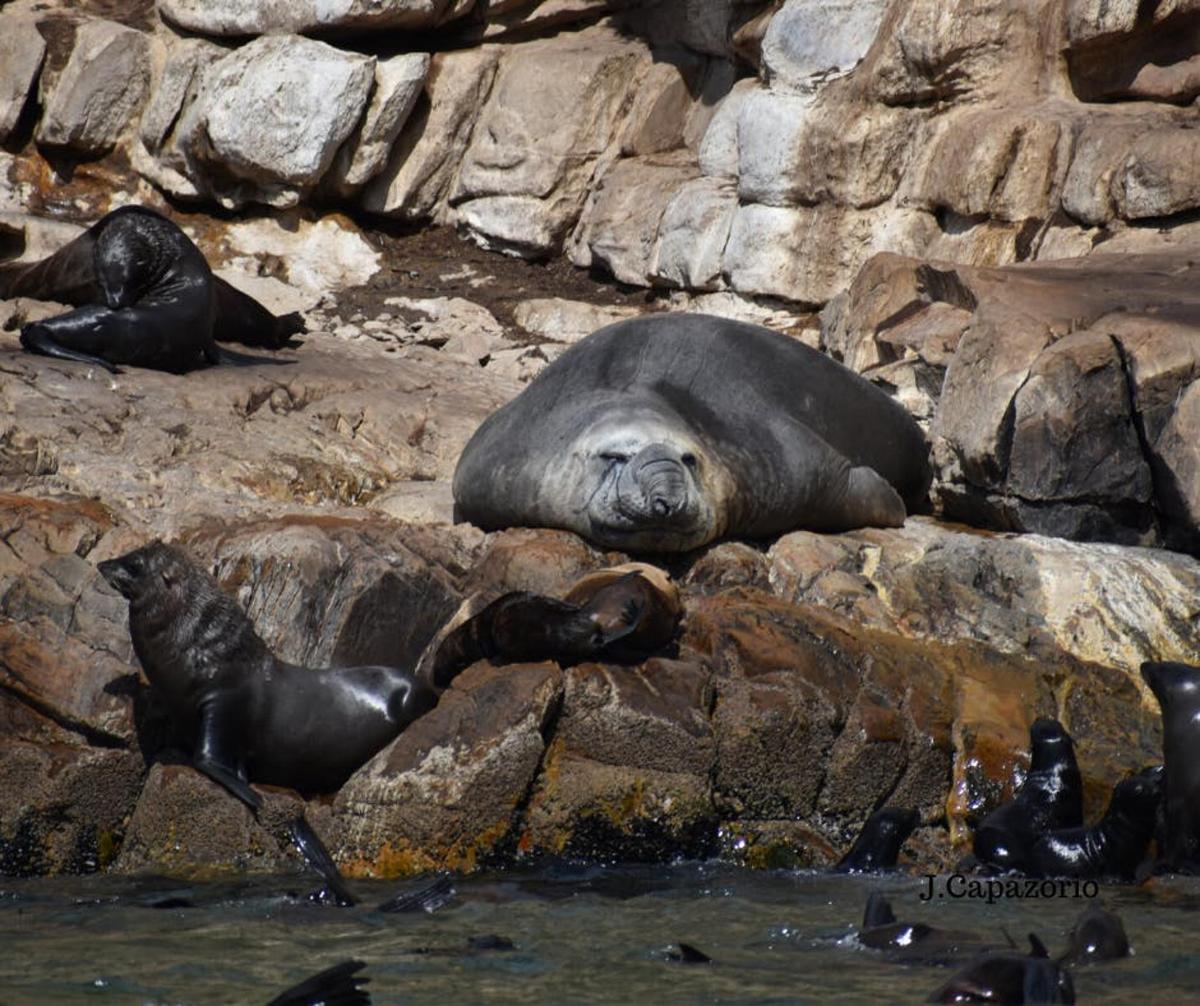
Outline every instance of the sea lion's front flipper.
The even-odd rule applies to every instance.
[[[219,698],[209,698],[202,703],[200,711],[200,726],[192,760],[195,768],[222,786],[249,808],[256,816],[262,805],[262,799],[247,783],[238,767],[238,760],[233,753],[235,746],[229,739],[227,724],[237,721],[238,711],[224,707]]]
[[[365,966],[364,961],[349,959],[316,974],[288,989],[269,1002],[266,1006],[315,1006],[320,1003],[329,1006],[369,1006],[371,1001],[369,993],[360,987],[370,981],[369,977],[355,975]]]
[[[849,469],[844,503],[847,526],[851,528],[864,526],[879,527],[901,527],[905,522],[907,511],[903,500],[890,483],[869,466],[860,466]]]
[[[310,896],[311,900],[322,901],[331,900],[340,907],[348,907],[356,904],[357,900],[345,885],[345,881],[328,851],[305,817],[301,814],[290,824],[289,829],[292,840],[307,862],[325,881],[326,889],[314,896]]]
[[[98,366],[114,374],[121,373],[120,369],[110,362],[99,357],[61,344],[53,336],[51,326],[41,322],[24,325],[21,331],[20,338],[21,345],[29,352],[54,358],[69,360]]]

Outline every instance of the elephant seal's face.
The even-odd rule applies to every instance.
[[[635,551],[682,551],[699,546],[724,533],[725,472],[707,453],[703,444],[685,429],[651,413],[629,413],[604,418],[589,427],[572,445],[560,486],[572,498],[573,522],[584,536],[604,546]]]

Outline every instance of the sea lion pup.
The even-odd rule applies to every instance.
[[[919,812],[912,808],[883,808],[872,813],[862,827],[852,846],[835,867],[835,872],[865,872],[891,869],[895,867],[901,846],[920,822]]]
[[[1129,942],[1120,917],[1094,903],[1090,903],[1081,914],[1068,937],[1068,949],[1061,959],[1065,962],[1080,964],[1119,959],[1129,956],[1131,951]]]
[[[1029,850],[1027,870],[1033,876],[1092,878],[1112,877],[1133,881],[1154,833],[1161,796],[1163,767],[1156,766],[1119,782],[1113,791],[1109,805],[1102,819],[1092,826],[1052,830],[1035,839]]]
[[[452,482],[457,517],[489,531],[519,525],[568,529],[602,546],[637,552],[683,552],[724,537],[766,538],[800,528],[834,532],[865,526],[898,526],[924,498],[932,477],[927,440],[909,413],[883,391],[826,355],[769,329],[706,315],[656,314],[608,325],[576,343],[540,373],[521,394],[485,420],[463,450]]]
[[[487,659],[497,663],[553,660],[564,666],[590,660],[621,663],[639,662],[664,649],[674,637],[682,611],[677,588],[664,571],[644,563],[629,563],[584,576],[561,601],[528,592],[509,592],[470,615],[475,602],[469,601],[435,642],[421,664],[435,688],[444,689],[461,670],[478,660]]]
[[[75,311],[23,326],[20,340],[29,352],[98,365],[116,374],[121,364],[179,373],[219,362],[244,364],[289,362],[247,356],[218,349],[215,339],[277,349],[305,326],[298,313],[277,317],[260,304],[214,275],[199,249],[173,222],[147,207],[125,206],[110,213],[53,255],[39,262],[0,268],[0,298],[24,296],[75,304]]]
[[[361,987],[370,981],[369,977],[356,974],[366,966],[362,960],[346,960],[316,974],[288,989],[270,1001],[266,1006],[370,1006],[371,1000],[370,993]]]
[[[1046,948],[1035,935],[1029,934],[1031,953],[1026,956],[1012,952],[986,954],[966,965],[926,1000],[930,1003],[953,1003],[982,1002],[1011,1004],[1028,1004],[1075,1003],[1074,985],[1069,972],[1057,962],[1050,959]]]
[[[1174,662],[1146,662],[1141,665],[1141,674],[1159,702],[1163,721],[1163,800],[1165,835],[1165,848],[1160,848],[1160,867],[1170,872],[1200,873],[1200,667]]]
[[[381,666],[310,669],[282,662],[274,656],[237,603],[179,549],[158,541],[98,565],[103,578],[129,601],[129,624],[133,647],[151,685],[164,697],[180,739],[192,747],[192,764],[257,812],[262,800],[247,783],[252,781],[296,789],[306,794],[332,792],[407,725],[437,704],[436,694],[407,671]],[[293,827],[293,838],[311,864],[327,879],[339,901],[350,899],[330,856],[302,816]]]
[[[1028,775],[1015,797],[986,815],[974,831],[973,850],[978,862],[1000,870],[1028,871],[1030,847],[1038,837],[1050,830],[1082,826],[1082,782],[1076,761],[1072,740],[1058,720],[1039,717],[1030,730],[1031,760]]]

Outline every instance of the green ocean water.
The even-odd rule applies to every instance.
[[[191,886],[170,880],[94,877],[23,880],[0,878],[0,1005],[93,1004],[265,1004],[288,985],[348,957],[365,960],[374,1003],[683,1004],[920,1003],[952,973],[949,967],[895,962],[858,944],[853,936],[870,889],[886,891],[899,918],[976,934],[997,944],[1034,930],[1057,955],[1086,899],[921,902],[922,879],[904,876],[846,877],[807,873],[749,871],[720,864],[685,863],[667,867],[558,867],[458,879],[454,903],[434,914],[382,914],[372,907],[394,894],[398,885],[378,882],[354,884],[365,904],[348,910],[314,906],[301,897],[310,885],[294,876]],[[1074,969],[1079,1003],[1200,1002],[1200,878],[1168,878],[1144,888],[1100,887],[1100,900],[1122,917],[1136,953],[1129,960]],[[712,956],[712,964],[682,964],[667,956],[681,940]],[[469,952],[467,940],[484,934],[506,937],[512,950]]]

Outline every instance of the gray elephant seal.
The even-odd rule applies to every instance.
[[[151,685],[164,696],[181,737],[193,745],[193,764],[244,799],[247,781],[290,787],[305,793],[334,792],[352,773],[410,723],[436,704],[436,694],[407,671],[385,666],[310,669],[279,661],[271,652],[240,607],[178,548],[156,542],[99,564],[99,571],[129,602],[129,625],[134,648]]]
[[[215,339],[277,349],[304,326],[298,314],[277,316],[215,275],[198,248],[174,222],[146,207],[128,206],[113,211],[54,254],[36,263],[0,268],[0,297],[28,296],[76,305],[76,310],[24,326],[20,342],[29,352],[99,365],[113,372],[123,364],[181,373],[213,363],[290,363],[234,353],[218,348]]]
[[[729,536],[764,538],[799,528],[836,532],[863,526],[899,526],[925,495],[931,480],[927,441],[910,415],[883,391],[822,353],[765,328],[703,315],[664,314],[628,320],[600,329],[566,351],[513,400],[482,423],[460,456],[453,484],[457,517],[489,530],[521,525],[569,529],[602,546],[634,551],[680,552]]]

